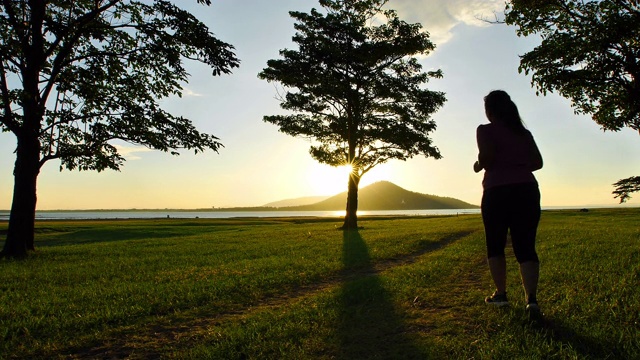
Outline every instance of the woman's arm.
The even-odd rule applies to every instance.
[[[530,166],[530,171],[535,171],[541,169],[543,166],[543,160],[541,154],[533,137],[532,135],[531,137],[532,148],[531,151],[530,162],[531,168]]]
[[[479,152],[478,156],[478,160],[474,165],[474,171],[478,172],[483,169],[491,169],[493,165],[495,157],[495,149],[491,140],[487,132],[487,127],[482,125],[477,128],[476,136]]]

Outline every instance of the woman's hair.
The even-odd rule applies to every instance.
[[[502,90],[494,90],[484,97],[485,111],[492,116],[492,121],[496,121],[517,133],[524,133],[526,129],[518,111],[517,107],[506,92]]]

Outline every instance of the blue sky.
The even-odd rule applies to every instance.
[[[188,68],[192,76],[181,98],[164,99],[162,103],[165,109],[191,119],[201,131],[217,135],[225,146],[219,153],[209,152],[197,155],[184,151],[178,157],[123,143],[118,144],[128,160],[120,172],[59,172],[59,162],[49,162],[42,168],[38,184],[38,209],[59,209],[200,208],[261,205],[277,200],[317,195],[333,195],[345,190],[347,178],[343,170],[317,164],[308,153],[310,142],[279,133],[277,127],[262,121],[262,116],[281,113],[276,96],[276,86],[258,79],[257,75],[266,65],[267,60],[277,58],[279,49],[292,48],[293,22],[287,12],[291,10],[308,11],[319,4],[311,0],[214,0],[209,8],[182,0],[178,3],[187,6],[221,39],[235,46],[242,65],[230,76],[212,77],[208,68],[192,63]],[[431,135],[443,156],[441,160],[415,158],[405,162],[395,161],[380,166],[363,176],[361,187],[380,180],[388,180],[411,191],[453,197],[478,205],[482,192],[480,175],[471,170],[476,157],[475,128],[485,122],[482,99],[491,89],[502,89],[509,92],[537,141],[545,161],[545,167],[536,173],[541,189],[543,206],[562,206],[617,205],[611,194],[613,181],[640,174],[640,135],[628,129],[617,133],[604,132],[589,117],[574,115],[569,101],[556,95],[537,97],[528,77],[517,72],[519,56],[537,45],[537,38],[517,38],[514,28],[503,25],[487,25],[476,17],[493,18],[493,12],[502,10],[504,1],[442,0],[427,1],[389,0],[388,7],[396,9],[403,20],[422,23],[437,47],[432,54],[419,60],[426,70],[442,69],[445,78],[429,82],[429,88],[446,92],[448,101],[434,116],[439,128]],[[0,141],[0,209],[9,209],[11,204],[15,139],[10,133],[2,133]],[[640,194],[629,203],[637,206]]]

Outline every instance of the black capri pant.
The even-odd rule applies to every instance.
[[[481,208],[485,231],[488,258],[504,256],[508,230],[510,231],[513,249],[516,258],[519,263],[530,261],[539,261],[535,248],[536,234],[541,212],[540,203],[540,194],[537,182],[510,184],[487,189],[483,193]]]

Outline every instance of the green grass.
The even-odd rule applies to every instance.
[[[340,219],[293,218],[289,219],[45,221],[37,222],[36,251],[26,260],[0,260],[0,358],[73,358],[280,359],[550,359],[640,359],[640,209],[599,210],[584,213],[575,211],[544,211],[538,237],[541,272],[539,298],[545,320],[533,323],[526,316],[516,261],[509,251],[509,291],[512,304],[508,309],[488,308],[482,301],[493,289],[485,262],[483,228],[479,214],[453,217],[363,218],[358,231],[340,232]]]

